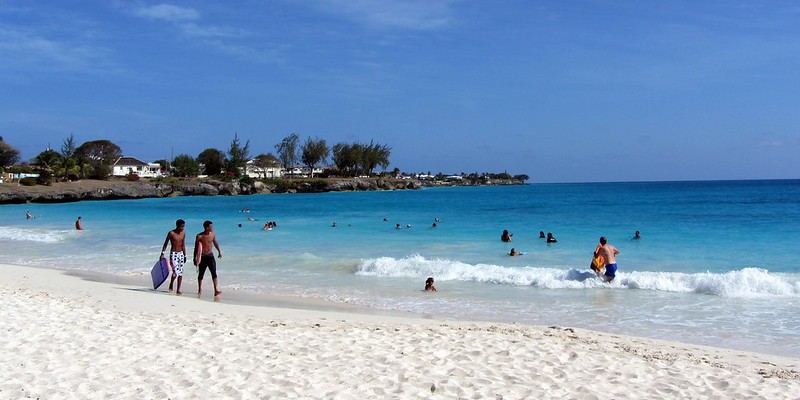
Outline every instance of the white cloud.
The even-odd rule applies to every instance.
[[[247,36],[246,32],[240,29],[214,26],[202,26],[195,23],[183,23],[178,25],[182,31],[186,36],[209,38],[229,38]]]
[[[107,60],[108,51],[99,47],[86,45],[84,43],[54,40],[18,29],[0,27],[0,58],[6,60],[3,64],[5,68],[20,69],[37,69],[48,70],[108,72],[111,68]]]
[[[377,28],[384,28],[418,30],[432,30],[447,27],[453,23],[454,17],[452,8],[453,0],[317,0],[316,4],[319,9],[332,14],[337,14],[361,23]]]
[[[194,9],[181,7],[168,4],[159,4],[154,6],[145,6],[137,8],[133,10],[134,15],[151,19],[162,20],[170,22],[180,22],[196,20],[200,18],[199,12]]]
[[[164,21],[176,27],[184,36],[205,39],[213,39],[234,38],[247,36],[249,34],[242,29],[210,25],[202,23],[202,17],[200,12],[192,8],[186,8],[164,3],[153,6],[142,6],[128,10],[135,16],[152,20]]]

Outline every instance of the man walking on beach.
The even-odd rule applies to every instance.
[[[181,290],[183,269],[186,260],[185,243],[185,221],[179,218],[176,222],[176,228],[168,232],[162,248],[160,258],[164,258],[167,245],[169,243],[171,248],[169,260],[172,273],[169,286],[169,291],[172,292],[174,282],[177,276],[177,287],[176,294],[182,294]]]
[[[617,266],[615,256],[621,252],[610,244],[607,243],[607,239],[604,237],[600,237],[599,242],[600,242],[599,246],[595,249],[594,258],[601,254],[605,260],[605,267],[604,278],[605,282],[611,282],[615,277]]]
[[[216,259],[215,261],[212,245],[216,248],[218,253],[218,258],[223,257],[217,241],[215,233],[213,231],[213,223],[207,220],[203,223],[204,231],[198,234],[196,237],[193,254],[197,254],[198,247],[202,248],[202,253],[200,259],[194,258],[194,265],[199,266],[198,277],[198,296],[202,291],[202,282],[206,268],[210,271],[214,288],[214,296],[218,296],[222,293],[218,288],[218,282],[216,268]]]

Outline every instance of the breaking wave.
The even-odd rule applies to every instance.
[[[433,276],[442,281],[461,281],[537,287],[551,289],[575,289],[608,287],[618,289],[631,289],[704,294],[737,298],[762,297],[800,297],[800,278],[794,274],[771,273],[762,268],[746,268],[723,273],[696,273],[629,271],[618,271],[616,280],[610,285],[604,283],[588,270],[530,267],[510,267],[488,264],[472,264],[444,259],[427,259],[418,255],[398,259],[386,257],[362,260],[356,268],[356,274],[365,276],[382,277],[404,277],[423,278],[427,276]]]

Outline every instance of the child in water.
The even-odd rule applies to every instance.
[[[435,286],[434,285],[434,278],[432,277],[428,277],[425,283],[425,286],[424,291],[428,291],[437,292],[437,290]]]

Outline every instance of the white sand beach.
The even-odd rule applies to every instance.
[[[584,399],[643,398],[800,398],[800,360],[594,332],[582,329],[420,319],[357,313],[241,305],[210,301],[210,293],[202,300],[188,293],[182,296],[148,290],[145,276],[140,286],[96,282],[69,275],[61,271],[0,264],[0,292],[5,300],[0,312],[3,321],[1,398],[96,398],[139,399],[250,398],[367,399],[380,398],[473,399],[572,398]]]

